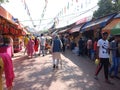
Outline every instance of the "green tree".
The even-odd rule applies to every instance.
[[[115,0],[113,1],[117,1],[113,3],[112,0],[99,0],[98,4],[99,8],[94,12],[93,17],[94,18],[96,18],[104,16],[112,13],[119,12],[120,10],[120,0]]]
[[[1,3],[9,2],[9,0],[0,0],[0,4]]]

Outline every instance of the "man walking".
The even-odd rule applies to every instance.
[[[45,49],[46,39],[43,34],[41,34],[40,43],[40,52],[42,52],[43,57],[45,54]]]
[[[59,60],[62,60],[61,59],[61,49],[63,45],[61,41],[62,40],[60,40],[58,35],[56,35],[53,40],[52,45],[52,49],[53,63],[53,69],[58,69]],[[62,61],[60,61],[60,62],[61,62]]]
[[[98,79],[98,77],[97,77],[99,73],[102,68],[102,66],[104,66],[104,70],[105,82],[109,84],[113,84],[109,81],[108,77],[108,73],[109,61],[109,43],[107,39],[108,35],[108,34],[109,33],[105,32],[103,33],[102,34],[102,39],[98,40],[97,47],[97,56],[100,61],[99,65],[97,67],[95,74],[95,79]]]

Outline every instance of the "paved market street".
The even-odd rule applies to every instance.
[[[96,65],[95,66],[94,62],[88,59],[86,58],[88,57],[81,57],[74,54],[70,51],[69,50],[62,54],[63,64],[62,69],[60,66],[59,70],[53,71],[52,66],[52,59],[51,55],[47,55],[43,57],[42,56],[38,56],[31,59],[28,59],[26,55],[23,54],[23,52],[15,54],[14,58],[13,59],[15,75],[16,77],[14,83],[14,90],[119,90],[120,88],[120,80],[115,79],[111,79],[111,80],[114,84],[115,85],[110,85],[105,83],[104,78],[103,70],[100,72],[98,81],[94,79],[94,73]]]

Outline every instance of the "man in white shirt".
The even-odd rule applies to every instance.
[[[113,84],[109,81],[108,76],[109,69],[108,71],[109,65],[109,43],[107,39],[108,35],[108,34],[109,33],[105,32],[103,33],[102,34],[102,39],[99,39],[97,45],[97,57],[100,61],[99,65],[97,67],[95,74],[95,79],[98,79],[97,76],[100,71],[102,68],[103,65],[104,67],[104,72],[105,78],[105,82],[109,84]]]
[[[46,39],[43,34],[41,34],[40,41],[40,50],[42,53],[44,57],[45,54],[45,49]]]

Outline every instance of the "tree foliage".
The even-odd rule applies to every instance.
[[[119,12],[120,10],[120,0],[115,0],[113,1],[117,1],[113,3],[112,0],[99,0],[98,4],[99,8],[94,12],[93,17],[94,18],[96,18],[104,16],[112,13]]]
[[[9,0],[0,0],[0,4],[1,3],[9,2]]]

